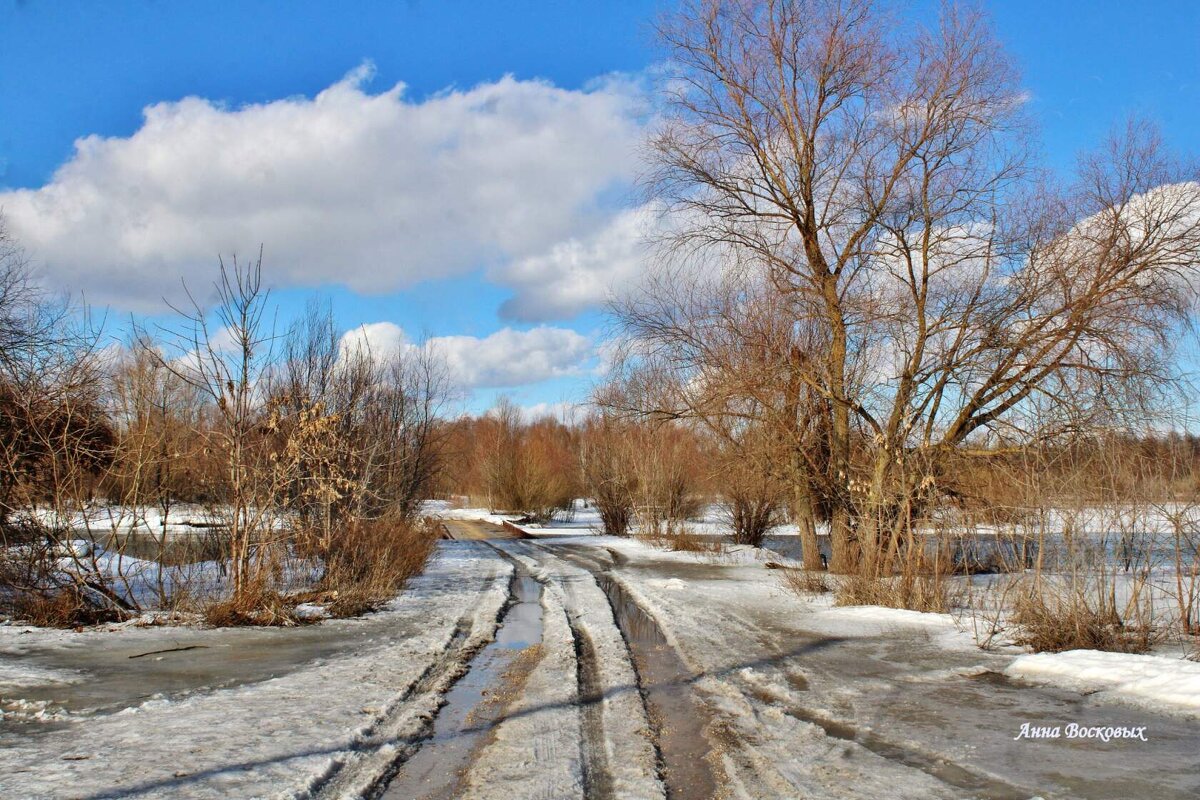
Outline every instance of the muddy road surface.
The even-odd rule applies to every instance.
[[[165,797],[286,796],[298,798],[578,798],[590,800],[668,798],[1188,798],[1200,796],[1198,721],[1102,702],[1083,695],[1020,684],[1002,676],[1011,657],[947,641],[955,632],[916,614],[911,624],[874,624],[870,609],[837,609],[820,597],[801,598],[784,590],[777,574],[753,556],[669,553],[635,541],[588,535],[559,535],[473,520],[445,520],[445,538],[429,568],[388,609],[362,618],[291,630],[174,628],[72,635],[0,629],[0,797]],[[1018,741],[1020,725],[1145,725],[1148,742]]]

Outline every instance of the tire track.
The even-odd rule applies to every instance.
[[[600,561],[581,553],[556,553],[543,545],[530,543],[534,547],[561,558],[586,571],[607,599],[637,679],[639,693],[651,727],[660,776],[664,783],[667,797],[673,800],[697,800],[719,796],[718,770],[709,757],[713,749],[705,734],[711,720],[692,694],[691,685],[695,677],[669,643],[654,617],[631,598]]]
[[[529,540],[505,543],[505,549],[511,549],[532,560],[548,573],[556,562],[584,573],[580,576],[564,575],[559,578],[565,597],[572,598],[565,604],[577,654],[579,693],[584,734],[583,745],[587,797],[602,800],[618,797],[638,798],[667,796],[699,798],[705,794],[670,794],[663,782],[663,755],[659,747],[659,729],[643,688],[637,661],[621,626],[619,615],[595,570],[561,552]],[[631,698],[635,704],[636,716],[645,723],[634,734],[643,742],[645,769],[638,775],[620,754],[611,750],[622,734],[629,736],[630,720],[612,719],[607,706],[614,702],[627,704]],[[625,682],[615,681],[605,670],[595,635],[606,629],[611,630],[608,645],[610,660],[614,646],[619,649],[619,659],[628,671]],[[600,620],[588,619],[589,612],[595,615],[594,604],[585,599],[584,577],[613,615]]]
[[[581,628],[576,614],[569,604],[564,604],[573,644],[576,667],[577,694],[581,716],[582,738],[580,744],[583,769],[584,796],[589,800],[611,800],[614,796],[605,743],[603,700],[603,687],[594,643],[586,631]],[[492,543],[488,543],[499,555],[513,563],[516,569],[525,571],[529,568],[511,553]],[[549,583],[546,578],[535,575],[535,579],[545,586]]]
[[[364,730],[342,758],[302,796],[314,800],[330,800],[347,797],[378,798],[404,763],[415,753],[430,734],[444,695],[469,669],[470,661],[491,639],[502,618],[514,601],[515,572],[509,575],[505,600],[491,620],[481,620],[477,615],[460,618],[449,641],[441,653],[408,688],[395,697],[377,720]],[[489,592],[500,578],[494,576],[480,593]],[[490,631],[479,629],[480,623],[492,625]]]
[[[575,647],[578,689],[583,731],[582,750],[583,755],[585,796],[590,800],[610,800],[614,797],[613,782],[609,767],[605,743],[605,732],[603,702],[603,686],[594,644],[588,634],[579,627],[572,614],[568,613],[568,619]]]

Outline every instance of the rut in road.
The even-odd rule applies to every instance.
[[[444,696],[468,670],[471,659],[488,644],[492,634],[479,628],[480,618],[465,617],[459,620],[451,637],[440,655],[411,686],[391,700],[381,718],[365,731],[344,758],[337,762],[323,778],[310,787],[307,796],[316,800],[351,796],[378,797],[398,768],[419,749],[424,738],[428,737]],[[507,600],[498,610],[493,620],[497,626],[513,602],[514,573],[508,576]],[[500,577],[494,574],[486,586],[495,586]]]
[[[526,540],[510,546],[526,550],[531,556],[561,560],[585,572],[606,598],[623,645],[623,655],[631,667],[642,707],[650,724],[651,742],[667,797],[671,800],[690,800],[717,796],[720,784],[710,756],[713,749],[704,732],[709,720],[690,689],[695,677],[670,645],[653,617],[629,597],[601,563],[577,553],[568,553],[544,544]],[[572,627],[580,627],[576,618]]]
[[[577,696],[580,709],[582,739],[580,743],[583,771],[584,796],[590,800],[609,800],[615,796],[605,740],[603,700],[604,690],[594,643],[587,631],[582,629],[572,608],[566,607],[567,619],[571,634],[576,667]],[[525,572],[529,569],[522,561],[504,548],[494,543],[488,543],[498,554],[512,562],[518,571]],[[545,585],[546,578],[535,578]]]

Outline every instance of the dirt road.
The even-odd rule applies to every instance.
[[[458,520],[448,519],[443,521],[443,525],[447,538],[454,540],[483,540],[520,538],[519,531],[486,521],[474,520]]]
[[[508,709],[472,731],[482,736],[456,753],[454,784],[440,792],[420,793],[421,784],[408,780],[384,797],[726,797],[1063,798],[1194,797],[1200,789],[1200,773],[1190,755],[1200,737],[1198,723],[1133,708],[1091,703],[1082,695],[1018,684],[1000,674],[1009,657],[934,644],[929,629],[877,627],[857,636],[823,629],[825,615],[777,614],[776,608],[798,608],[759,567],[661,554],[637,544],[589,537],[536,540],[494,539],[486,544],[538,583],[544,624],[536,644],[536,660],[557,665],[551,675],[570,683],[571,708],[563,709],[531,683],[527,666],[492,679],[495,692],[510,699]],[[1153,744],[1015,741],[1015,734],[1024,724],[1143,725],[1153,732]],[[555,752],[577,747],[577,778],[504,771],[498,763],[545,764],[534,741]],[[479,715],[452,702],[441,713]]]
[[[427,570],[389,608],[368,617],[291,630],[171,628],[76,634],[0,628],[0,790],[3,797],[168,797],[287,796],[298,798],[690,798],[1189,798],[1200,796],[1200,773],[1194,758],[1200,723],[1075,694],[1020,684],[1001,674],[1011,657],[945,641],[956,632],[934,614],[872,622],[872,608],[833,608],[825,597],[800,598],[782,589],[776,572],[750,557],[669,553],[635,541],[588,535],[520,538],[512,529],[483,522],[446,520],[448,536]],[[1146,725],[1149,741],[1017,741],[1020,725]],[[25,682],[4,686],[6,668]]]

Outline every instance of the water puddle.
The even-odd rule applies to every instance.
[[[514,602],[505,612],[494,640],[473,657],[466,672],[450,689],[434,721],[431,735],[414,755],[401,765],[380,796],[392,800],[446,800],[453,797],[477,750],[501,721],[511,698],[508,692],[533,665],[542,636],[541,585],[530,576],[518,574],[513,584]]]
[[[596,580],[608,597],[618,624],[628,644],[638,672],[652,724],[655,728],[668,798],[682,800],[695,800],[717,796],[717,784],[707,757],[712,749],[703,733],[704,719],[692,696],[691,683],[694,677],[667,641],[657,623],[628,596],[617,582],[601,574],[595,574]]]

